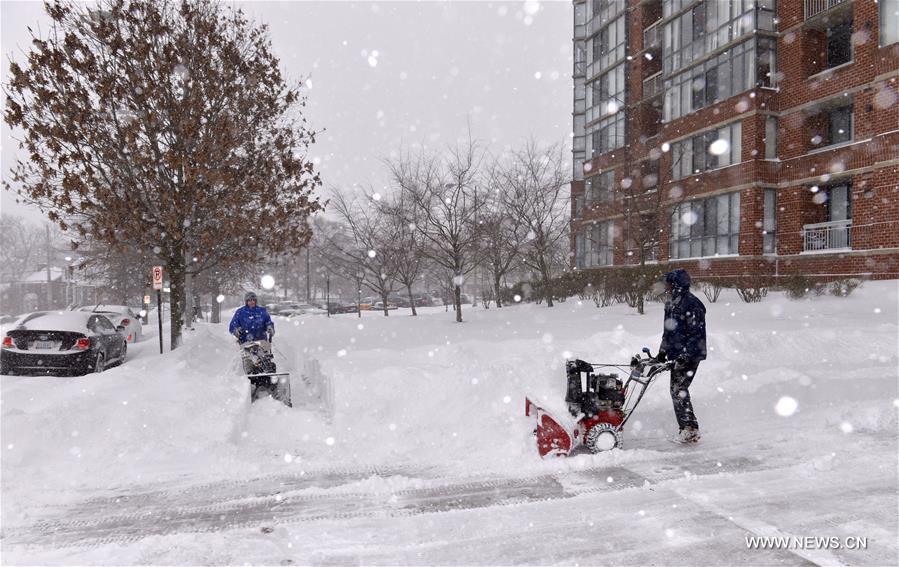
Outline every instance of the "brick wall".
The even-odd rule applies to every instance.
[[[616,219],[618,234],[624,234],[623,214],[627,207],[661,208],[660,261],[668,261],[669,206],[684,200],[727,191],[741,191],[740,257],[712,258],[671,262],[680,265],[693,265],[704,273],[728,275],[759,270],[782,273],[784,265],[814,273],[862,273],[880,277],[899,277],[899,125],[899,44],[879,47],[877,5],[874,0],[856,0],[812,21],[805,22],[802,1],[778,2],[779,27],[777,73],[779,90],[760,88],[740,94],[660,126],[658,137],[647,125],[655,118],[650,110],[635,102],[642,98],[642,79],[656,71],[660,57],[643,58],[643,28],[658,16],[645,11],[659,5],[633,0],[629,3],[628,124],[628,148],[597,156],[584,165],[587,176],[615,167],[616,188],[628,176],[637,184],[642,176],[638,162],[659,156],[659,191],[637,200],[624,198],[625,191],[620,191],[616,202],[599,206],[585,215],[584,220]],[[672,152],[661,151],[662,145],[735,120],[742,122],[742,163],[671,181]],[[811,188],[844,181],[852,182],[852,252],[803,253],[803,225],[827,221],[826,206]],[[828,71],[819,71],[824,57],[827,20],[853,22],[853,61]],[[827,147],[811,140],[827,127],[822,109],[839,105],[844,101],[853,104],[853,133],[851,142]],[[777,188],[777,255],[762,256],[762,229],[764,188]],[[777,160],[765,160],[766,116],[778,117]],[[615,264],[625,264],[624,246],[616,246]]]

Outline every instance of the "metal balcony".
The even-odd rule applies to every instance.
[[[664,81],[661,71],[643,80],[643,99],[649,99],[662,94],[664,91]]]
[[[839,5],[847,2],[850,0],[804,0],[804,9],[805,19],[808,19]]]
[[[848,220],[835,221],[804,225],[802,230],[803,244],[803,252],[813,252],[846,249],[851,249],[851,228],[852,222]]]
[[[643,46],[644,50],[651,50],[661,48],[662,27],[658,24],[662,21],[658,20],[643,31]]]

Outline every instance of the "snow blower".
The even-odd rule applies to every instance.
[[[250,380],[251,386],[251,401],[255,403],[264,393],[292,408],[289,372],[277,372],[270,342],[266,340],[247,341],[240,345],[242,362],[246,378]]]
[[[621,434],[625,425],[657,375],[674,367],[672,362],[660,362],[651,356],[649,348],[643,348],[646,358],[636,354],[628,365],[590,363],[579,359],[566,361],[567,388],[565,401],[568,405],[570,416],[554,416],[535,400],[526,397],[525,415],[534,417],[536,422],[535,435],[540,456],[567,456],[581,446],[594,453],[622,447]],[[596,373],[597,369],[612,367],[630,372],[624,384],[615,373]]]

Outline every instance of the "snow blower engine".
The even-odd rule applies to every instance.
[[[629,365],[589,363],[579,359],[566,361],[567,389],[565,398],[570,415],[554,415],[534,397],[525,397],[525,416],[533,416],[536,426],[534,431],[540,456],[567,456],[582,446],[594,453],[622,447],[621,432],[651,384],[658,375],[673,368],[673,361],[659,362],[645,346],[641,351],[647,356],[633,355]],[[617,374],[595,373],[596,368],[616,368],[629,373],[626,382],[622,383]]]
[[[619,429],[624,420],[625,388],[617,374],[594,373],[594,366],[580,359],[566,361],[567,389],[565,401],[572,416],[578,421],[581,431],[575,431],[576,436],[582,436],[583,444],[593,452],[609,450],[621,444]]]

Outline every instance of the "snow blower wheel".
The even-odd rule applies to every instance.
[[[616,427],[609,423],[598,423],[587,433],[584,445],[593,453],[597,453],[621,447],[621,440],[620,435]]]

